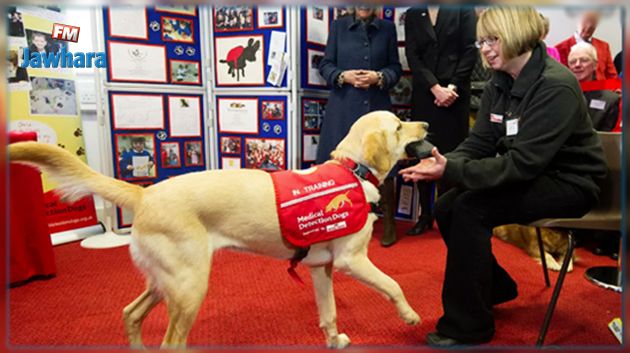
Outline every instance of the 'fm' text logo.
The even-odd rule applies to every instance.
[[[58,23],[54,23],[52,31],[52,38],[60,40],[73,42],[77,43],[79,38],[80,27],[62,24]]]

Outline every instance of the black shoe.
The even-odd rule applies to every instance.
[[[419,219],[415,225],[405,233],[412,236],[421,234],[427,230],[433,228],[433,217],[432,217],[428,215],[421,215]]]
[[[381,246],[384,247],[389,247],[396,243],[397,239],[395,237],[391,237],[389,238],[382,238],[380,241]]]
[[[514,289],[501,292],[502,293],[493,293],[492,303],[493,305],[497,305],[516,299],[518,296],[518,292],[516,288],[514,288]]]
[[[469,346],[476,345],[484,343],[489,342],[489,340],[485,340],[477,342],[469,343],[471,342],[461,342],[455,339],[448,337],[444,336],[437,332],[427,333],[426,340],[428,345],[435,348],[448,348],[458,346]]]

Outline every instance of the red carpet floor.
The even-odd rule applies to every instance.
[[[144,290],[144,281],[131,262],[127,247],[102,250],[82,249],[78,243],[54,247],[58,271],[57,278],[32,282],[9,290],[9,345],[13,347],[123,347],[127,344],[121,319],[122,309]],[[298,271],[306,283],[305,289],[292,281],[286,272],[287,262],[245,253],[223,250],[215,255],[210,284],[210,293],[203,305],[189,339],[189,345],[196,347],[272,346],[321,348],[325,345],[319,326],[308,270],[300,265]],[[406,237],[402,234],[411,224],[399,222],[400,241],[390,248],[383,248],[379,245],[380,225],[377,221],[375,235],[370,244],[369,253],[373,262],[401,285],[411,305],[422,317],[422,323],[416,327],[406,326],[398,317],[394,308],[383,297],[343,274],[335,273],[335,292],[337,303],[339,331],[348,334],[354,346],[373,347],[419,347],[425,345],[425,335],[432,331],[442,311],[440,297],[445,257],[445,249],[438,233],[434,231],[419,237]],[[569,346],[620,346],[606,326],[610,320],[621,315],[621,295],[595,286],[584,279],[585,268],[596,265],[615,265],[614,261],[579,248],[574,271],[568,275],[546,341],[546,345]],[[541,268],[520,249],[495,239],[493,243],[496,257],[518,282],[520,295],[516,300],[495,308],[496,334],[491,346],[516,347],[533,346],[553,288],[545,288]],[[154,347],[159,344],[166,328],[167,315],[164,304],[160,304],[148,317],[143,328],[144,343]],[[551,273],[551,280],[555,283],[556,273]]]

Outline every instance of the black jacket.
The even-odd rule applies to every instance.
[[[594,129],[601,131],[611,131],[614,129],[619,118],[619,105],[620,97],[614,92],[606,90],[598,90],[594,91],[583,92],[586,99],[586,103],[589,108],[589,114],[592,120]]]
[[[459,8],[440,6],[435,27],[431,23],[427,7],[410,8],[406,13],[405,26],[405,52],[413,78],[412,107],[412,119],[429,122],[429,134],[428,139],[443,152],[451,151],[467,137],[469,125],[468,120],[470,105],[470,77],[479,54],[474,45],[476,38],[476,15],[472,8]],[[429,89],[436,84],[444,86],[456,84],[459,97],[449,108],[437,107],[434,103],[435,98]]]
[[[509,185],[517,185],[544,175],[575,185],[594,201],[598,200],[599,189],[593,179],[605,176],[606,166],[601,143],[593,127],[578,81],[568,69],[548,56],[544,44],[540,43],[534,50],[531,57],[515,81],[505,72],[495,72],[490,82],[486,87],[476,122],[468,138],[454,152],[446,154],[448,160],[443,177],[446,181],[468,189],[483,189]],[[507,136],[507,126],[512,119],[517,119],[518,133]]]

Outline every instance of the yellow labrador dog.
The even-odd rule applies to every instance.
[[[162,347],[185,347],[187,337],[207,292],[213,252],[220,248],[234,247],[282,259],[291,259],[296,251],[281,235],[272,181],[269,173],[258,170],[212,170],[178,176],[145,188],[105,176],[94,171],[68,152],[56,146],[31,142],[11,144],[9,148],[11,160],[36,164],[60,183],[66,197],[70,199],[94,193],[120,206],[133,210],[135,216],[131,237],[130,252],[134,263],[144,274],[147,281],[146,290],[123,310],[125,328],[131,346],[142,346],[141,327],[143,320],[160,301],[164,300],[168,308],[169,322]],[[367,257],[367,249],[377,215],[370,213],[364,226],[358,232],[339,238],[314,244],[302,262],[310,268],[319,315],[319,323],[329,348],[344,348],[351,342],[346,335],[338,332],[332,280],[333,269],[346,273],[380,292],[393,303],[404,322],[414,325],[420,322],[420,317],[409,305],[399,285],[376,267]],[[425,138],[428,124],[419,122],[402,122],[390,112],[379,111],[364,115],[352,127],[348,134],[331,154],[333,163],[343,157],[368,167],[380,183],[399,159],[405,156],[405,145]],[[378,202],[379,191],[372,183],[361,180],[367,202]],[[171,205],[167,209],[158,205]]]

